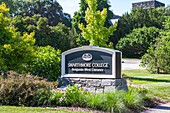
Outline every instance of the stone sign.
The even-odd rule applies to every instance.
[[[128,90],[126,80],[125,78],[122,78],[121,69],[121,63],[122,53],[119,51],[113,49],[105,48],[94,46],[82,46],[84,47],[80,47],[72,49],[71,49],[62,53],[62,77],[58,79],[59,85],[61,86],[72,85],[76,85],[80,88],[84,89],[85,91],[96,92],[100,92],[115,91],[115,89],[121,89]]]
[[[92,78],[121,78],[121,52],[116,50],[105,48],[94,46],[82,46],[84,47],[75,48],[62,53],[62,77],[75,77]]]

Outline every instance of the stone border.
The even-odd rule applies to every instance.
[[[128,91],[127,83],[125,78],[119,79],[95,79],[79,78],[59,78],[58,81],[60,86],[66,86],[70,84],[71,86],[76,85],[80,88],[85,89],[83,90],[96,93],[109,92],[114,92],[116,89],[120,90],[124,89],[122,90]]]

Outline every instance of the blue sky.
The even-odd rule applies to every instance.
[[[150,0],[109,0],[111,5],[110,11],[111,10],[112,10],[114,14],[119,15],[120,15],[120,16],[126,12],[129,12],[130,14],[132,7],[132,3],[137,2],[148,1]],[[81,8],[79,8],[79,4],[80,0],[57,0],[62,7],[63,7],[63,11],[72,15],[70,16],[73,17],[75,11],[77,11]],[[160,2],[165,3],[165,7],[166,6],[169,4],[170,6],[170,0],[156,0]]]

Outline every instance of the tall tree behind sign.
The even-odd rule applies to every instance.
[[[108,28],[104,26],[107,15],[107,9],[105,8],[104,7],[103,11],[97,11],[97,0],[86,0],[86,3],[87,1],[89,7],[87,9],[85,13],[85,19],[87,23],[86,28],[85,27],[82,22],[80,25],[79,23],[79,27],[81,31],[82,29],[82,33],[81,33],[84,38],[89,41],[91,46],[100,46],[105,47],[107,46],[106,43],[109,39],[108,37],[113,34],[114,29],[115,31],[115,26],[111,26]],[[110,45],[112,45],[111,42]]]
[[[76,41],[78,46],[87,45],[90,43],[82,37],[81,32],[81,31],[78,26],[81,23],[83,23],[84,26],[88,25],[87,24],[85,20],[85,12],[87,9],[88,5],[85,0],[80,0],[80,11],[75,12],[74,15],[74,16],[72,20],[72,26],[77,34],[78,34],[78,37]],[[109,22],[109,20],[113,18],[113,12],[110,10],[108,9],[112,6],[110,5],[108,0],[97,0],[97,10],[98,10],[102,11],[105,7],[107,10],[107,15],[105,23],[105,27],[109,27],[112,25]]]

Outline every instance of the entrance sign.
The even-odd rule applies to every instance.
[[[83,78],[121,78],[121,59],[122,55],[121,52],[113,49],[99,47],[97,46],[82,46],[84,47],[80,47],[72,49],[71,49],[62,53],[62,77],[66,77]]]

